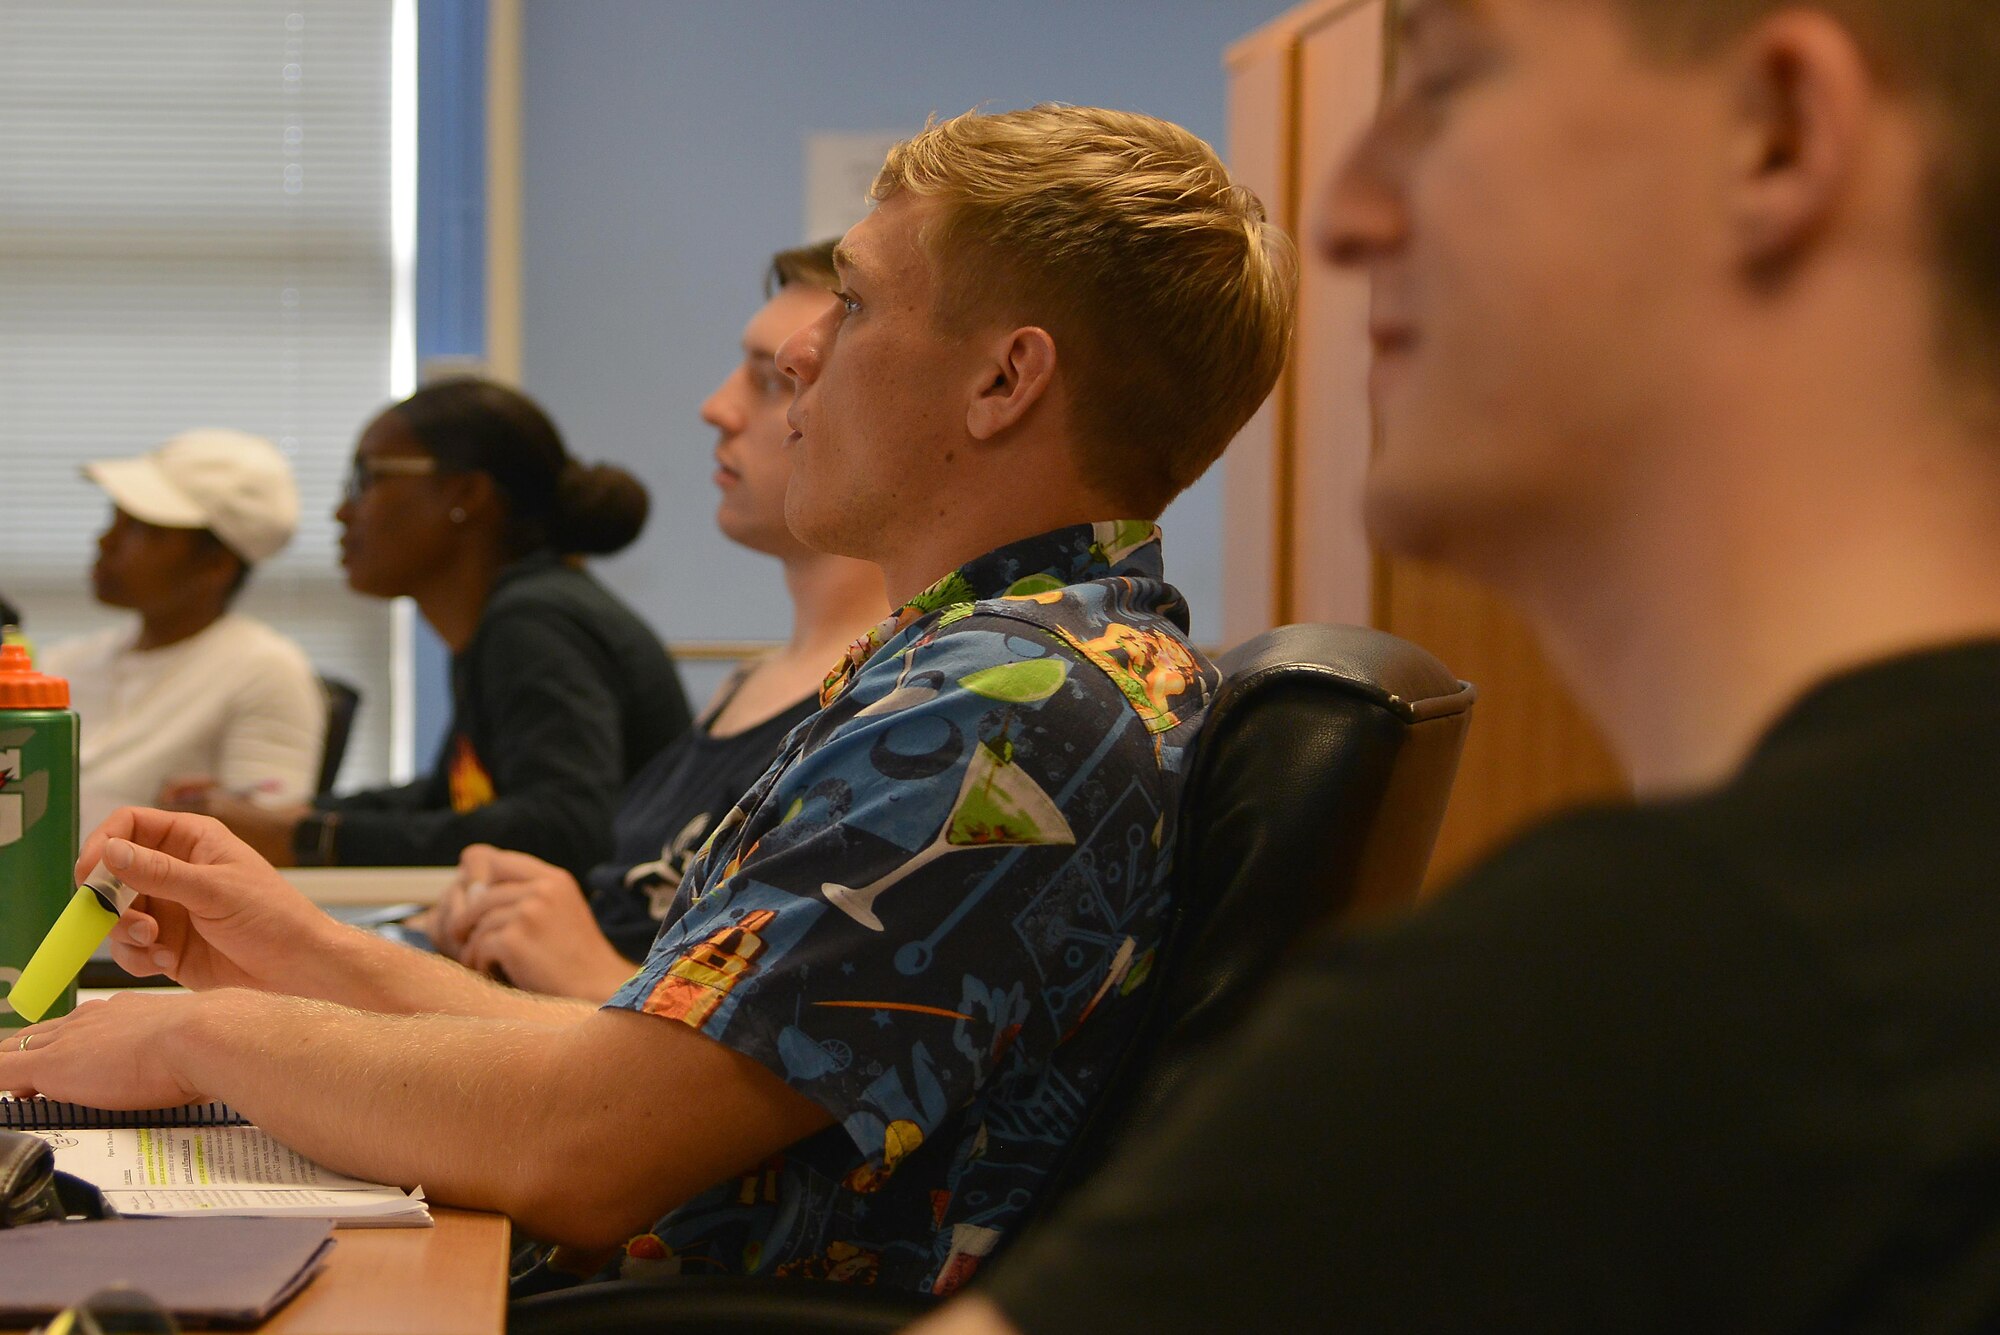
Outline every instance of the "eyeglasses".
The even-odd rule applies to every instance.
[[[353,502],[382,478],[392,476],[419,476],[433,474],[441,470],[439,462],[434,456],[397,456],[355,457],[345,478],[342,495],[345,501]]]

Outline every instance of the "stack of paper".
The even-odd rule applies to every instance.
[[[120,1214],[135,1216],[218,1215],[323,1218],[348,1226],[430,1226],[431,1219],[420,1188],[412,1192],[335,1173],[293,1151],[221,1104],[137,1113],[116,1112],[45,1100],[13,1101],[0,1096],[0,1122],[40,1137],[54,1148],[57,1168],[96,1185]]]
[[[258,1217],[291,1216],[333,1219],[346,1226],[428,1226],[431,1220],[420,1189],[414,1193],[337,1174],[294,1152],[253,1126],[167,1127],[31,1132],[55,1146],[56,1167],[98,1186],[121,1215],[176,1216],[221,1213]]]

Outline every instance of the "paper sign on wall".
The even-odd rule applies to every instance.
[[[901,133],[813,131],[805,136],[804,242],[810,242],[839,237],[868,212],[867,194],[891,146],[909,136]]]

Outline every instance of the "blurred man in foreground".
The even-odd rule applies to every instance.
[[[1571,815],[1525,837],[1401,927],[1313,944],[1179,1116],[998,1266],[982,1295],[925,1328],[927,1334],[1081,1330],[1968,1332],[2000,1329],[2000,1107],[2000,508],[2000,6],[1941,0],[1413,0],[1391,101],[1323,201],[1321,251],[1373,279],[1374,394],[1384,434],[1368,497],[1371,529],[1388,546],[1490,579],[1525,607],[1638,781],[1640,806]]]

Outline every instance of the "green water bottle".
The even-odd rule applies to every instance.
[[[17,643],[0,646],[0,988],[10,992],[22,969],[72,899],[79,838],[78,719],[70,709],[68,682],[36,672],[26,649]],[[0,997],[0,1034],[29,1022]],[[76,1004],[73,983],[64,989],[46,1014],[64,1014]]]

